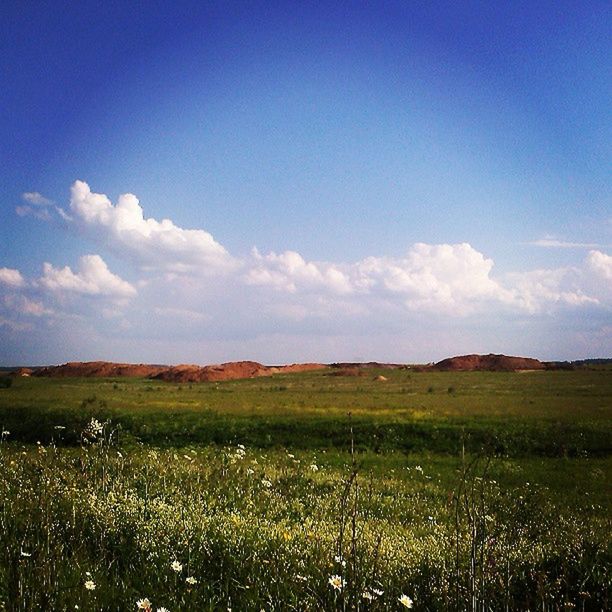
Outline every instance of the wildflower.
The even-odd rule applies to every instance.
[[[272,487],[272,483],[268,480],[267,479],[263,479],[262,481],[262,485],[267,488],[271,488]]]
[[[371,601],[375,598],[374,597],[372,593],[366,590],[365,592],[364,590],[361,597],[365,599]]]
[[[167,608],[163,607],[157,609],[157,612],[169,612],[169,610]]]
[[[336,555],[334,558],[334,560],[342,565],[342,567],[346,567],[346,562],[341,555]]]
[[[416,465],[414,469],[419,472],[422,473],[423,473],[423,469],[420,465]]]
[[[310,471],[315,472],[317,472],[319,469],[318,465],[317,465],[314,463],[309,466]]]
[[[291,453],[287,453],[287,457],[291,459],[295,459],[295,455]]]
[[[344,579],[341,576],[337,575],[332,575],[328,580],[329,584],[336,590],[340,591],[345,585],[346,583]]]
[[[399,602],[406,608],[408,609],[413,607],[413,601],[411,598],[404,594],[402,594],[402,596],[398,598]]]
[[[84,584],[85,589],[92,591],[96,589],[96,585],[94,581],[90,580],[86,580]]]
[[[377,596],[382,596],[384,592],[383,590],[377,589],[373,588],[375,589],[372,589],[372,593],[376,595]]]
[[[101,422],[95,418],[92,418],[88,426],[88,432],[95,436],[101,435],[103,431],[103,426]]]
[[[176,572],[181,572],[183,567],[182,565],[179,561],[175,560],[171,563],[171,569]]]
[[[190,576],[186,578],[186,583],[187,583],[192,586],[197,584],[198,582],[196,578],[192,576]]]
[[[32,556],[31,553],[26,553],[28,552],[23,551],[23,549],[21,549],[20,554],[21,557],[30,557]]]
[[[144,598],[137,601],[137,605],[138,609],[146,610],[147,612],[151,612],[152,608],[152,604],[148,598]]]

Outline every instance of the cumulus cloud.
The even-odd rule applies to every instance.
[[[3,284],[9,287],[17,288],[25,286],[25,281],[19,270],[7,268],[0,268],[0,284]]]
[[[588,279],[582,270],[575,268],[561,268],[552,270],[546,269],[529,271],[524,273],[508,275],[508,281],[512,286],[516,305],[521,309],[529,313],[548,312],[559,306],[568,306],[572,307],[590,305],[596,305],[600,303],[598,298],[586,293],[580,285],[588,285]]]
[[[591,271],[606,280],[612,280],[612,257],[602,252],[595,250],[591,250],[588,254],[586,262]]]
[[[452,313],[459,315],[468,314],[484,302],[497,302],[510,303],[513,295],[490,276],[494,261],[485,257],[467,243],[433,245],[418,243],[410,248],[405,258],[369,257],[356,264],[352,275],[357,286],[371,292],[376,290],[400,296],[408,308],[414,310],[429,310]]]
[[[310,262],[306,262],[299,253],[292,251],[286,251],[280,255],[273,252],[262,256],[256,248],[252,250],[253,263],[245,278],[248,285],[266,285],[293,293],[300,289],[310,290],[323,289],[339,294],[350,293],[353,289],[347,275],[334,265]]]
[[[512,292],[504,288],[489,276],[494,263],[468,244],[451,244],[431,245],[419,243],[412,246],[404,258],[370,257],[353,264],[346,265],[308,262],[298,253],[288,251],[279,255],[273,253],[263,256],[254,249],[252,266],[246,275],[246,283],[253,285],[266,285],[291,293],[302,291],[320,291],[331,294],[364,296],[369,295],[383,296],[390,300],[400,300],[408,309],[452,313],[460,315],[468,314],[484,302],[513,302]]]
[[[114,206],[106,195],[92,192],[87,183],[78,180],[72,185],[71,192],[70,209],[73,219],[86,231],[90,232],[115,251],[128,254],[137,260],[143,268],[180,272],[196,272],[206,274],[216,274],[229,271],[237,264],[222,245],[215,241],[211,234],[201,229],[185,229],[177,226],[169,219],[158,220],[144,217],[144,212],[136,196],[128,193],[120,196]],[[69,219],[68,215],[64,214],[64,218]]]
[[[39,280],[40,285],[53,292],[65,292],[86,295],[98,295],[119,298],[129,298],[136,295],[136,289],[129,283],[111,272],[102,258],[98,255],[87,255],[80,258],[78,272],[74,273],[68,265],[63,268],[55,268],[51,263],[44,263],[43,270],[43,275]]]

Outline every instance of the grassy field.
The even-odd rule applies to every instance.
[[[402,610],[410,599],[418,610],[600,610],[609,607],[611,550],[612,372],[605,369],[562,372],[490,373],[416,373],[405,370],[368,370],[365,376],[332,376],[326,371],[227,382],[177,385],[137,379],[57,379],[17,378],[0,395],[0,458],[0,607],[9,610],[134,610],[147,597],[155,610]]]

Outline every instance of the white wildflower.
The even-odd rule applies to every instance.
[[[174,560],[171,564],[171,569],[177,573],[182,571],[183,567],[181,563],[177,560]]]
[[[96,589],[96,585],[94,581],[90,580],[86,580],[84,584],[85,589],[92,591]]]
[[[144,610],[151,611],[152,607],[151,608],[152,604],[148,598],[144,598],[137,601],[137,605],[138,609],[142,609]]]
[[[346,584],[345,580],[340,576],[338,575],[332,575],[328,580],[329,584],[336,590],[340,591]]]
[[[412,608],[413,606],[413,601],[411,598],[404,594],[402,594],[402,596],[398,598],[398,601],[406,608]]]
[[[191,576],[190,576],[186,578],[186,583],[188,583],[190,585],[195,585],[199,582],[198,581],[195,577]]]

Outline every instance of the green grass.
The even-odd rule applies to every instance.
[[[174,385],[139,379],[18,379],[12,387],[0,391],[0,425],[13,432],[14,438],[32,442],[50,442],[54,424],[68,427],[62,439],[75,443],[88,417],[109,418],[122,427],[122,437],[158,445],[247,443],[256,447],[348,448],[348,412],[352,414],[355,442],[360,449],[413,452],[426,450],[456,454],[462,446],[473,451],[486,447],[499,454],[565,456],[608,455],[611,437],[612,378],[609,371],[506,373],[419,373],[398,370],[385,372],[388,382],[374,382],[375,371],[366,377],[340,377],[321,372],[215,383]]]
[[[397,610],[402,592],[412,597],[418,610],[517,609],[559,610],[570,605],[586,610],[608,609],[612,557],[611,440],[612,376],[604,369],[569,372],[497,373],[418,373],[384,370],[388,382],[375,382],[376,370],[363,377],[339,377],[317,372],[229,382],[175,385],[135,379],[16,379],[10,388],[0,389],[0,425],[4,432],[0,444],[0,609],[15,610],[136,610],[136,600],[146,597],[170,610]],[[86,433],[93,417],[105,424],[102,436]],[[334,574],[342,574],[347,586],[336,592],[328,582]],[[371,600],[362,597],[376,588],[385,592]],[[175,559],[184,566],[178,574],[169,567]],[[96,590],[86,590],[85,580],[95,581]],[[199,582],[191,586],[184,580],[191,575]],[[333,559],[341,553],[346,566]]]

